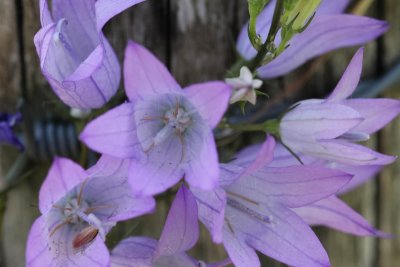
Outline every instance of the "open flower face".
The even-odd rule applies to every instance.
[[[217,151],[213,135],[212,128],[216,127],[227,107],[231,90],[229,86],[222,82],[208,82],[190,86],[182,90],[163,64],[158,61],[147,49],[130,41],[126,50],[124,69],[126,92],[130,101],[119,106],[99,117],[87,125],[80,137],[87,145],[98,152],[118,157],[131,159],[129,179],[136,194],[150,195],[160,193],[175,184],[184,176],[190,185],[207,190],[213,189],[217,185],[219,172]]]
[[[95,166],[86,172],[73,162],[65,159],[56,159],[41,189],[39,206],[42,214],[34,223],[29,236],[27,248],[27,266],[67,266],[74,263],[80,266],[108,266],[109,258],[109,253],[104,243],[106,235],[111,228],[119,221],[135,217],[148,212],[154,208],[154,200],[150,198],[136,198],[132,196],[132,192],[127,181],[127,163],[117,159],[103,157]]]
[[[239,154],[235,160],[228,164],[221,164],[220,188],[211,192],[193,190],[199,206],[199,217],[211,233],[215,242],[223,242],[226,249],[235,266],[261,266],[255,250],[290,265],[301,266],[329,266],[329,260],[322,246],[312,231],[305,222],[293,212],[291,208],[304,206],[332,195],[351,179],[351,175],[339,171],[316,166],[269,167],[269,163],[271,162],[275,144],[273,138],[268,138],[261,148],[255,152],[257,156],[252,160],[248,160],[244,154]]]

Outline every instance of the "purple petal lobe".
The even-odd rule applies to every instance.
[[[98,108],[105,104],[115,93],[119,85],[120,79],[120,70],[118,61],[114,52],[110,45],[102,33],[97,31],[96,26],[96,18],[94,8],[94,1],[82,1],[72,0],[68,1],[52,1],[54,24],[48,24],[37,33],[35,37],[35,43],[40,59],[42,71],[57,95],[68,105],[75,108]]]
[[[217,243],[221,243],[223,239],[222,237],[223,233],[222,233],[224,222],[224,217],[226,202],[226,195],[224,190],[220,188],[213,191],[205,191],[197,189],[191,189],[195,197],[197,202],[199,214],[199,218],[202,222],[207,228],[211,234],[213,241]]]
[[[400,112],[400,101],[393,99],[351,99],[343,101],[343,104],[352,108],[361,114],[364,119],[361,123],[356,126],[352,131],[361,132],[372,134],[376,132],[381,129],[396,117]]]
[[[355,166],[343,164],[333,163],[328,164],[328,168],[329,167],[343,171],[352,175],[354,175],[350,182],[348,183],[338,191],[338,194],[343,194],[349,192],[365,183],[369,180],[371,179],[380,172],[383,167],[384,166],[376,165],[367,165]]]
[[[271,203],[267,206],[260,206],[249,203],[245,203],[246,207],[254,211],[251,213],[245,213],[239,209],[228,205],[226,212],[226,220],[230,223],[225,226],[225,231],[231,231],[239,241],[279,261],[292,266],[330,266],[328,257],[320,242],[309,226],[302,221],[294,212],[283,206]],[[266,216],[270,220],[262,220],[255,214]],[[232,259],[235,265],[237,263]]]
[[[207,135],[202,138],[203,140],[194,140],[194,142],[201,142],[203,143],[199,150],[192,149],[189,153],[190,161],[186,167],[185,178],[191,186],[199,188],[205,190],[211,190],[215,188],[218,184],[219,170],[218,159],[218,155],[215,142],[214,137],[211,131]]]
[[[124,78],[126,94],[131,101],[135,101],[139,98],[146,98],[146,97],[158,95],[166,93],[180,93],[180,87],[167,69],[155,56],[142,46],[130,40],[125,52],[124,69]]]
[[[121,241],[112,251],[111,256],[111,267],[152,267],[152,258],[155,251],[157,245],[157,241],[153,239],[145,237],[131,237]]]
[[[136,136],[136,126],[134,118],[134,110],[133,105],[129,103],[125,103],[107,112],[88,124],[80,135],[80,140],[92,149],[98,152],[121,158],[129,158],[137,156],[140,146]]]
[[[130,7],[136,4],[143,2],[145,0],[98,0],[95,4],[96,15],[97,19],[97,29],[100,31],[107,22],[109,20],[116,15],[120,13]]]
[[[227,108],[231,92],[230,87],[226,83],[220,82],[206,82],[208,83],[197,84],[189,86],[184,89],[184,93],[190,101],[195,107],[203,119],[209,126],[213,128],[217,126]]]
[[[40,19],[42,27],[44,27],[54,22],[53,21],[53,20],[50,13],[47,1],[49,0],[40,0],[39,4],[40,12]]]
[[[55,203],[63,197],[71,190],[76,186],[84,181],[87,176],[86,172],[77,164],[72,161],[68,159],[62,158],[56,158],[53,163],[48,173],[46,178],[41,187],[39,194],[39,208],[42,214],[46,213],[46,212],[52,208]]]
[[[197,241],[199,233],[198,216],[196,200],[192,193],[183,184],[179,190],[171,207],[154,256],[154,259],[164,256],[172,255],[187,251],[193,247]]]
[[[275,141],[273,137],[269,136],[268,135],[266,140],[262,145],[257,153],[255,158],[253,162],[248,166],[245,169],[240,175],[240,177],[244,177],[248,175],[250,175],[258,170],[263,167],[267,166],[273,159],[273,153],[275,146]],[[237,159],[240,160],[240,158]]]
[[[340,140],[327,140],[325,141],[320,141],[316,144],[310,146],[310,151],[304,151],[304,153],[308,154],[314,157],[321,158],[334,161],[352,165],[386,165],[392,163],[396,158],[396,157],[384,155],[374,151],[370,149],[357,144],[350,143],[346,141]]]
[[[293,147],[289,143],[291,139],[300,145],[302,141],[298,142],[297,140],[305,139],[305,141],[312,139],[328,139],[335,138],[347,132],[361,122],[364,118],[355,110],[342,104],[332,104],[328,103],[324,104],[315,103],[309,103],[306,101],[302,101],[299,106],[298,106],[284,116],[280,124],[280,130],[283,142],[290,147]]]
[[[49,250],[48,241],[47,235],[48,233],[43,217],[38,217],[40,218],[36,219],[31,228],[28,238],[26,250],[26,266],[31,267],[53,266],[53,257]]]
[[[51,237],[49,237],[49,229],[43,217],[39,217],[34,223],[29,234],[26,253],[27,267],[58,266],[86,266],[107,267],[109,264],[109,253],[105,245],[99,236],[86,247],[78,250],[74,249],[72,245],[73,239],[76,233],[68,227],[61,228]]]
[[[128,219],[139,216],[152,211],[155,206],[155,200],[151,197],[135,197],[128,181],[129,162],[123,161],[120,160],[120,167],[113,173],[105,173],[103,174],[99,172],[92,174],[90,178],[83,187],[83,196],[86,202],[90,203],[94,213],[100,220],[114,222]]]
[[[259,259],[254,249],[244,242],[239,238],[225,225],[223,234],[224,236],[224,246],[229,256],[236,267],[246,267],[250,266],[254,267],[261,266]]]
[[[307,29],[302,33],[297,35],[290,41],[290,45],[283,53],[270,63],[258,69],[259,76],[265,78],[271,78],[283,75],[293,70],[310,59],[317,56],[336,49],[350,46],[361,45],[376,38],[386,31],[388,27],[386,22],[380,21],[365,17],[349,15],[326,15],[315,17]]]
[[[180,144],[172,141],[166,143],[165,146],[159,146],[161,150],[154,150],[153,153],[149,154],[148,158],[142,161],[132,160],[130,165],[129,180],[131,186],[134,192],[133,194],[146,196],[153,195],[163,192],[167,189],[176,184],[183,177],[184,173],[182,166],[180,166],[180,155],[176,156],[178,151],[173,149]],[[161,155],[165,157],[166,154],[171,156],[163,160],[159,160]]]
[[[356,88],[360,80],[362,70],[363,56],[364,49],[360,48],[356,53],[347,68],[338,84],[330,96],[327,98],[327,102],[338,102],[347,98],[350,97]]]
[[[347,233],[362,236],[380,236],[382,233],[370,225],[367,220],[351,208],[345,203],[335,196],[331,196],[331,197],[324,199],[307,206],[294,209],[294,211],[310,225],[322,225]]]
[[[297,207],[306,205],[329,196],[335,193],[348,182],[349,182],[352,176],[341,171],[320,167],[302,166],[297,166],[278,168],[269,167],[258,171],[251,176],[242,178],[227,188],[227,190],[237,196],[241,196],[246,199],[251,199],[253,202],[267,204],[273,202],[281,203],[289,207]]]

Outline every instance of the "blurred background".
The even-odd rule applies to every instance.
[[[127,40],[132,39],[145,45],[165,63],[182,86],[212,79],[223,79],[227,70],[236,60],[235,41],[238,33],[248,18],[246,0],[149,0],[126,11],[107,24],[105,31],[121,61]],[[20,129],[39,123],[38,129],[46,129],[48,122],[56,123],[54,127],[66,127],[68,111],[55,97],[40,71],[38,59],[33,42],[33,37],[40,27],[39,22],[38,0],[0,0],[0,112],[14,112],[21,103],[21,94],[29,97],[30,112]],[[322,228],[315,228],[330,257],[333,266],[366,267],[370,266],[389,267],[400,266],[400,160],[386,168],[376,179],[343,197],[351,206],[365,216],[377,228],[395,235],[393,239],[382,239],[355,237]],[[15,267],[24,266],[25,242],[32,222],[39,214],[37,207],[38,190],[50,164],[48,155],[40,150],[42,144],[37,144],[37,151],[22,158],[14,148],[0,147],[0,266]],[[400,4],[398,0],[353,0],[349,11],[388,21],[391,29],[380,39],[367,45],[366,50],[363,75],[364,84],[361,93],[367,96],[377,94],[384,97],[400,98],[400,42]],[[249,120],[255,120],[275,114],[282,106],[304,98],[322,98],[335,86],[357,48],[340,50],[312,61],[284,78],[267,81],[264,90],[272,97],[260,102],[254,110],[249,110]],[[160,202],[155,214],[124,223],[108,237],[108,244],[113,247],[119,239],[131,235],[148,235],[158,239],[172,198]],[[369,145],[386,154],[400,154],[400,119],[397,119],[371,141]],[[212,244],[207,232],[203,228],[201,239],[191,253],[204,261],[222,260],[225,256],[223,248]],[[246,135],[234,141],[220,142],[222,155],[258,138]],[[16,171],[13,176],[13,187],[4,191],[10,168],[17,165],[27,166],[21,171]],[[263,266],[281,266],[263,257]],[[35,132],[34,139],[45,134]]]

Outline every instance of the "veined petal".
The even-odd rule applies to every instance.
[[[224,234],[223,232],[224,238],[223,243],[226,250],[229,256],[236,267],[247,267],[251,266],[254,267],[261,266],[259,259],[254,249],[252,248],[239,238],[230,230],[228,226],[225,226],[224,229]]]
[[[213,191],[207,191],[191,188],[191,190],[195,197],[197,202],[199,218],[206,227],[210,233],[214,242],[217,243],[221,243],[223,239],[223,232],[224,218],[226,202],[226,195],[225,191],[221,187]]]
[[[187,165],[185,173],[185,178],[192,187],[196,187],[205,190],[212,190],[218,186],[219,168],[218,159],[218,155],[214,137],[211,131],[204,136],[199,136],[204,140],[188,140],[188,142],[201,142],[202,144],[199,150],[197,149],[190,149],[191,145],[190,143],[186,145],[190,151],[188,152],[190,160]],[[200,137],[196,135],[197,139]]]
[[[225,226],[225,229],[232,232],[239,241],[246,244],[252,248],[257,250],[264,254],[284,263],[293,266],[330,266],[328,257],[320,242],[309,226],[305,223],[292,211],[281,205],[271,203],[267,206],[261,206],[251,205],[247,206],[255,212],[251,215],[243,212],[228,205],[226,212],[226,220],[230,223]],[[253,215],[257,214],[270,218],[269,222],[261,220],[258,217]],[[235,259],[232,259],[235,265]]]
[[[46,212],[52,208],[55,203],[63,197],[72,189],[79,184],[83,182],[87,175],[83,168],[74,162],[68,159],[62,158],[56,158],[53,163],[48,173],[46,178],[41,187],[39,194],[39,208],[42,214],[46,213]]]
[[[343,171],[349,174],[354,175],[350,182],[348,183],[338,191],[338,194],[344,194],[362,185],[368,181],[373,178],[382,170],[383,166],[379,165],[360,165],[356,166],[336,163],[328,163],[328,167]]]
[[[129,180],[135,195],[141,195],[145,196],[154,195],[163,192],[178,182],[184,176],[184,168],[186,164],[182,162],[181,152],[182,154],[181,144],[178,138],[170,137],[162,143],[157,145],[148,152],[145,157],[138,160],[132,160],[130,165]]]
[[[274,138],[268,135],[266,140],[261,146],[255,157],[254,161],[248,165],[238,178],[247,176],[252,174],[262,168],[267,166],[273,159],[273,152],[275,148],[275,143],[276,145]],[[240,160],[239,156],[237,159]]]
[[[316,11],[318,15],[331,14],[339,14],[344,12],[349,3],[349,0],[333,0],[335,1],[329,0],[323,0],[317,10],[318,11]]]
[[[72,245],[72,241],[76,233],[67,228],[60,228],[50,239],[48,228],[43,217],[39,217],[32,226],[28,239],[26,254],[26,265],[29,267],[39,267],[48,266],[50,267],[75,265],[78,266],[86,266],[107,267],[109,264],[109,258],[110,258],[108,250],[99,236],[88,246],[84,248],[84,251],[75,250]]]
[[[360,80],[362,70],[363,56],[364,49],[360,48],[353,57],[351,61],[339,82],[334,90],[331,94],[327,99],[327,102],[338,102],[347,98],[350,97],[356,88]]]
[[[142,46],[130,40],[125,51],[124,70],[125,91],[131,101],[136,101],[137,99],[154,96],[166,93],[172,93],[174,94],[181,93],[180,87],[167,69],[152,53]]]
[[[216,127],[223,116],[227,108],[231,92],[230,87],[226,83],[220,82],[214,81],[216,82],[210,82],[199,84],[195,84],[185,88],[184,93],[189,100],[195,107],[205,122],[212,128]]]
[[[44,27],[54,22],[53,21],[50,11],[48,5],[48,0],[40,0],[39,4],[40,12],[40,19],[42,27]]]
[[[90,178],[83,187],[83,192],[82,194],[86,202],[90,203],[94,210],[93,212],[100,220],[113,222],[125,220],[139,216],[153,211],[155,206],[155,200],[151,197],[135,197],[128,181],[128,165],[121,166],[125,171],[109,175],[110,174],[101,175],[99,172]]]
[[[154,255],[152,260],[156,260],[163,256],[169,256],[182,253],[192,248],[197,241],[199,233],[198,216],[198,210],[195,197],[193,195],[183,184],[179,190],[171,207]]]
[[[42,216],[37,218],[33,224],[30,230],[28,237],[26,251],[26,267],[34,267],[53,266],[53,256],[49,253],[48,238],[48,231],[46,225]]]
[[[97,19],[97,28],[99,32],[107,22],[113,17],[130,7],[136,4],[143,2],[145,0],[97,0],[95,4],[96,15]]]
[[[267,205],[272,202],[279,203],[289,207],[297,207],[306,205],[334,194],[350,180],[353,176],[343,172],[327,168],[315,166],[307,166],[301,165],[295,166],[278,168],[270,167],[264,168],[250,176],[242,178],[227,188],[228,195],[238,196],[244,199],[248,199],[254,202]]]
[[[157,241],[151,238],[145,237],[131,237],[121,241],[111,252],[111,267],[151,267],[152,259],[157,243]]]
[[[361,122],[363,118],[357,111],[344,105],[327,103],[319,104],[307,103],[307,101],[303,101],[291,111],[286,114],[281,121],[280,126],[280,130],[283,142],[290,147],[291,147],[287,142],[290,138],[295,139],[328,139],[335,138],[347,132]]]
[[[134,108],[132,103],[125,103],[107,112],[89,123],[80,135],[80,140],[92,149],[98,152],[121,158],[131,158],[137,156],[141,150],[139,141],[137,139],[136,126],[134,116]]]
[[[352,108],[361,114],[364,119],[361,123],[356,126],[352,131],[361,132],[372,134],[376,132],[381,129],[396,117],[400,112],[400,101],[395,99],[350,99],[342,102],[343,104]]]
[[[391,163],[397,158],[395,157],[381,154],[361,145],[350,143],[346,141],[338,140],[325,140],[317,142],[319,143],[313,146],[307,152],[306,147],[303,152],[310,155],[314,157],[321,158],[334,161],[352,165],[386,165]]]
[[[381,21],[365,17],[349,15],[325,15],[315,17],[307,29],[302,33],[297,35],[290,41],[290,45],[283,53],[270,63],[258,69],[259,76],[265,78],[271,78],[283,75],[293,70],[307,61],[312,58],[325,53],[339,48],[364,44],[369,41],[374,39],[384,33],[388,27],[386,22]]]
[[[310,205],[293,209],[297,214],[310,225],[322,225],[347,233],[362,236],[382,236],[383,234],[368,223],[368,221],[342,201],[335,196],[331,196],[331,197],[321,200]]]

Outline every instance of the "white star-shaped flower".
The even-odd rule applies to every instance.
[[[261,87],[263,83],[262,80],[254,79],[253,75],[247,66],[243,66],[240,70],[240,76],[235,78],[228,78],[224,81],[228,84],[233,88],[233,92],[230,99],[230,103],[232,104],[239,101],[247,101],[255,105],[256,103],[256,93],[255,89],[257,89]]]

